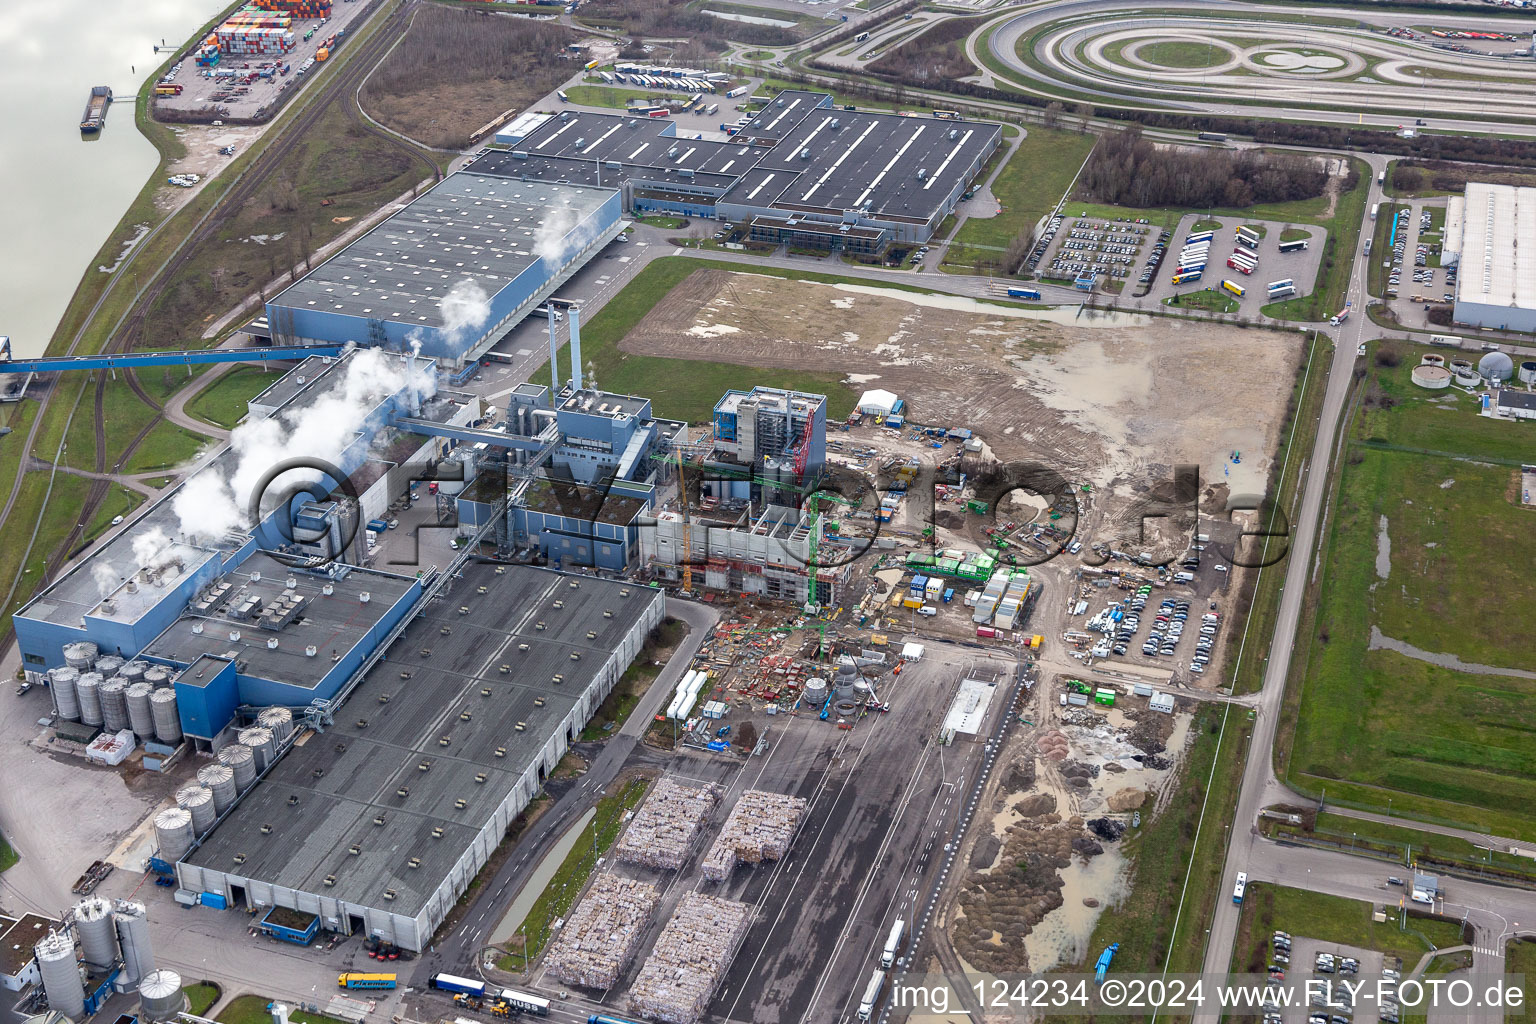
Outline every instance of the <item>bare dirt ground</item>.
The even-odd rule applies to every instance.
[[[195,186],[187,188],[163,184],[155,196],[156,207],[166,213],[179,208],[201,191],[211,177],[229,164],[265,131],[267,125],[250,125],[215,127],[196,125],[180,125],[172,127],[186,148],[185,156],[167,167],[166,177],[194,172],[202,178]],[[220,154],[219,149],[232,145],[236,147],[233,155]]]
[[[858,372],[861,386],[891,389],[907,401],[911,422],[970,426],[1000,459],[1048,460],[1067,477],[1126,498],[1145,489],[1148,482],[1167,479],[1175,463],[1199,463],[1205,481],[1229,484],[1234,491],[1261,491],[1298,363],[1301,335],[1125,314],[1087,314],[1077,323],[1054,311],[1030,311],[951,297],[845,285],[828,285],[703,269],[675,288],[620,343],[625,352],[772,367]],[[1243,452],[1240,465],[1228,465],[1233,450]]]

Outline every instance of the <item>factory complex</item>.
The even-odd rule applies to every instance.
[[[716,219],[744,225],[753,240],[865,252],[877,251],[889,242],[925,242],[951,212],[1001,140],[1000,126],[973,121],[932,119],[836,108],[827,93],[787,90],[779,93],[727,141],[679,137],[672,119],[570,110],[538,117],[524,116],[496,138],[511,149],[488,151],[466,169],[484,174],[623,189],[625,209]]]
[[[1458,268],[1454,312],[1454,322],[1471,326],[1536,333],[1536,253],[1518,244],[1518,239],[1536,236],[1536,188],[1468,182],[1463,196],[1452,196],[1448,202],[1441,263]]]

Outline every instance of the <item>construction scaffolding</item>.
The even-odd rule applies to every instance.
[[[666,1024],[694,1024],[703,1016],[748,929],[753,909],[747,904],[692,892],[683,898],[636,979],[630,993],[631,1008],[637,1015]]]
[[[681,870],[689,857],[706,820],[717,802],[716,792],[710,787],[686,787],[663,778],[656,785],[614,848],[618,861],[664,870]]]
[[[546,956],[545,965],[549,974],[569,984],[595,989],[607,989],[613,985],[636,952],[659,898],[655,885],[604,872],[597,876],[577,909],[568,917]]]
[[[719,835],[701,862],[701,874],[708,880],[719,882],[727,880],[739,861],[755,864],[765,860],[778,860],[784,856],[805,812],[807,802],[801,798],[763,791],[749,790],[742,793]]]

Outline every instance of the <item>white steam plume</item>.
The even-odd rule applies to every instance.
[[[410,390],[412,404],[435,393],[436,381],[432,364],[418,367],[416,359],[373,348],[354,352],[346,362],[344,381],[308,405],[276,416],[243,422],[231,434],[231,446],[235,453],[235,468],[227,477],[212,469],[194,476],[180,491],[172,505],[185,535],[196,540],[216,540],[231,530],[249,527],[248,509],[253,490],[270,468],[287,459],[304,455],[336,464],[378,403],[392,394]],[[315,479],[315,472],[282,477],[272,483],[274,492],[296,479]]]
[[[492,311],[489,298],[483,287],[473,279],[466,277],[455,283],[439,304],[450,349],[455,350],[483,328],[490,318]]]
[[[548,263],[547,272],[555,273],[577,252],[583,248],[595,238],[598,230],[596,218],[589,217],[579,223],[576,211],[568,206],[560,206],[549,211],[541,222],[534,236],[534,253]]]
[[[109,563],[104,558],[93,561],[91,572],[92,578],[98,588],[98,596],[104,598],[110,595],[116,588],[120,581],[119,572]]]

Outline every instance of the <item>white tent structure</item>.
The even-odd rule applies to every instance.
[[[860,398],[857,407],[859,412],[864,415],[884,417],[890,415],[894,410],[899,399],[894,393],[884,390],[871,390],[863,393]]]

